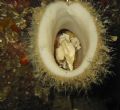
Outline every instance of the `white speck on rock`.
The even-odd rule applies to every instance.
[[[0,43],[2,43],[2,40],[0,38]]]

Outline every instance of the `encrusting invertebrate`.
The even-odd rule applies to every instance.
[[[73,66],[75,59],[76,53],[80,48],[80,43],[78,38],[74,36],[73,38],[73,36],[74,34],[71,35],[70,31],[69,33],[67,32],[68,33],[64,33],[59,37],[60,38],[56,37],[58,40],[57,44],[58,46],[55,50],[54,48],[55,52],[55,56],[57,61],[60,66],[61,64],[60,68],[61,67],[65,69],[73,70],[74,68],[74,64]]]
[[[82,88],[87,89],[90,85],[92,83],[96,83],[101,82],[102,78],[107,74],[109,73],[107,64],[108,65],[110,60],[110,56],[108,54],[110,51],[106,45],[106,37],[104,36],[105,30],[103,25],[98,16],[97,12],[93,9],[91,5],[86,2],[77,1],[73,1],[68,5],[63,1],[57,1],[46,5],[48,6],[40,7],[34,9],[33,20],[33,30],[31,33],[32,38],[31,42],[34,47],[33,61],[34,61],[37,69],[37,73],[36,77],[38,78],[40,82],[44,83],[45,85],[49,85],[49,87],[54,86],[57,88]],[[69,33],[64,32],[60,35],[57,34],[64,29]],[[57,48],[55,47],[56,41],[59,42],[59,46]],[[71,36],[68,34],[73,34],[73,37],[69,38]],[[61,36],[58,39],[57,36]],[[60,65],[61,61],[63,61],[62,64],[61,63]]]

